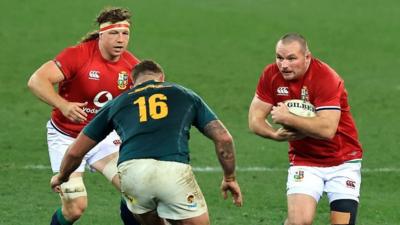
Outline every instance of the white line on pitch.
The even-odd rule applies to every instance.
[[[237,167],[237,172],[286,172],[288,168],[260,167],[240,167],[241,166]],[[400,172],[400,168],[362,168],[362,172],[365,173],[382,173],[380,172],[398,173]],[[193,167],[193,170],[197,172],[220,172],[222,171],[220,167],[215,167],[208,166],[204,167]],[[22,168],[22,169],[43,170],[51,169],[50,166],[44,165],[27,165]]]

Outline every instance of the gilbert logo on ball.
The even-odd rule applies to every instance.
[[[307,117],[314,117],[316,116],[315,111],[315,107],[309,102],[298,99],[292,99],[284,102],[289,109],[290,112],[298,116]]]

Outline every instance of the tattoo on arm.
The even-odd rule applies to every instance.
[[[213,120],[206,125],[204,129],[204,134],[208,137],[213,140],[218,139],[216,138],[220,135],[223,135],[227,133],[229,133],[228,132],[221,122],[218,120]]]
[[[233,141],[231,136],[229,132],[219,120],[215,120],[210,122],[205,126],[204,130],[204,134],[208,137],[213,140],[215,145],[218,158],[224,170],[225,174],[233,174],[235,169],[235,150]]]

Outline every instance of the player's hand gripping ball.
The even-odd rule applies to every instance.
[[[315,107],[309,102],[303,100],[297,99],[292,99],[284,102],[284,103],[288,108],[290,113],[291,113],[298,116],[305,117],[315,117],[316,115],[315,111]],[[284,129],[288,131],[295,132],[297,132],[297,130],[289,126],[283,126]]]
[[[291,113],[298,116],[305,117],[315,117],[316,115],[315,111],[315,107],[309,102],[298,99],[292,99],[284,102],[285,104],[288,108],[290,113]]]

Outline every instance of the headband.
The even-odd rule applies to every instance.
[[[122,21],[120,21],[115,23],[107,22],[100,24],[99,34],[109,30],[118,29],[129,29],[130,25],[130,23],[126,20]]]

